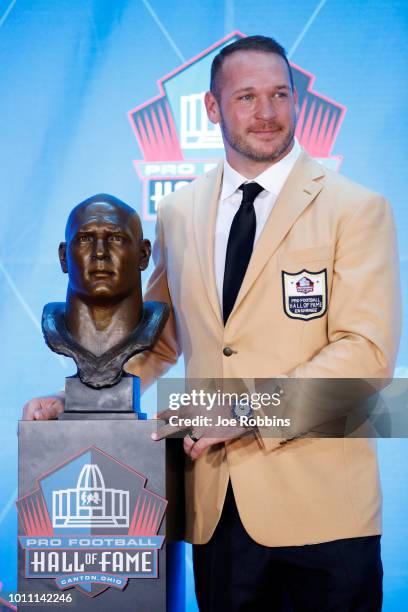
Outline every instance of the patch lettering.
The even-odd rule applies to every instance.
[[[311,272],[304,269],[296,273],[282,271],[283,306],[285,314],[291,318],[305,320],[309,320],[322,317],[326,313],[327,307],[327,268],[317,272]]]

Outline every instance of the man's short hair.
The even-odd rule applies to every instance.
[[[293,74],[285,50],[277,41],[269,37],[257,35],[242,38],[222,48],[213,60],[211,68],[210,90],[218,100],[220,96],[219,77],[222,66],[226,58],[236,52],[241,51],[254,51],[266,53],[273,53],[280,56],[285,62],[287,66],[292,90],[294,89]]]

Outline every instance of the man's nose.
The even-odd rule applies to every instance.
[[[97,238],[94,244],[94,250],[92,256],[93,259],[109,259],[110,257],[107,240],[101,237]]]
[[[256,109],[256,115],[258,119],[268,120],[272,119],[276,117],[276,110],[274,102],[268,95],[259,97]]]

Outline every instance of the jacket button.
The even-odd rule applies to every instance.
[[[224,356],[229,357],[235,352],[231,349],[231,348],[227,346],[228,347],[224,347],[223,352]]]

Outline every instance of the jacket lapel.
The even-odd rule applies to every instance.
[[[221,161],[217,167],[199,179],[195,192],[194,201],[194,230],[199,262],[204,284],[210,304],[219,323],[223,328],[223,324],[216,286],[214,263],[214,247],[216,219],[223,172],[223,164]]]
[[[231,318],[265,266],[289,231],[296,220],[321,190],[323,185],[320,180],[324,175],[324,170],[322,166],[309,157],[306,153],[302,152],[280,193],[255,247],[236,301],[230,317]]]

